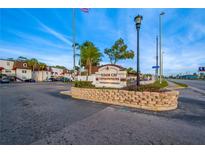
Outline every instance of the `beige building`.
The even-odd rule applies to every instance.
[[[32,71],[29,67],[27,62],[19,61],[15,61],[14,64],[13,68],[15,71],[16,77],[18,82],[19,81],[25,80],[27,79],[31,79],[32,77]]]
[[[0,73],[4,74],[8,76],[15,76],[15,70],[13,70],[14,62],[15,61],[5,60],[0,60]]]

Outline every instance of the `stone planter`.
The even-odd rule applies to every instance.
[[[155,92],[143,92],[131,91],[112,89],[101,89],[83,88],[71,87],[71,96],[74,98],[93,101],[111,104],[131,107],[149,110],[156,111],[163,111],[172,110],[177,108],[178,103],[177,98],[178,100],[179,92],[177,91]]]

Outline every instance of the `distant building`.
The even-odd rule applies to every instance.
[[[198,76],[196,75],[183,75],[178,78],[183,79],[188,79],[193,80],[198,79]]]
[[[3,74],[7,75],[8,76],[15,76],[15,70],[13,70],[14,62],[15,61],[7,60],[0,60],[0,73]]]
[[[57,78],[61,77],[65,77],[70,78],[71,76],[71,72],[67,69],[53,67],[49,67],[49,68],[51,72],[51,77]]]
[[[13,70],[15,70],[16,77],[17,81],[22,80],[31,79],[32,77],[32,71],[30,67],[29,69],[28,63],[23,61],[15,61],[13,66]]]
[[[36,67],[35,67],[33,72],[32,73],[32,79],[34,79],[36,81],[47,81],[50,77],[51,79],[51,71],[50,67],[46,67],[44,70],[40,70],[40,67],[38,66]]]
[[[51,77],[57,78],[63,75],[63,71],[64,69],[52,67],[50,67],[51,73]]]

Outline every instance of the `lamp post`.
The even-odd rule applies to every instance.
[[[140,73],[139,58],[139,32],[141,24],[141,22],[143,18],[143,17],[139,15],[135,17],[134,20],[136,25],[137,33],[137,88],[140,84]]]
[[[73,69],[75,73],[75,62],[76,50],[75,52],[76,48],[75,37],[75,10],[73,7],[72,14],[72,24],[73,38]]]
[[[161,26],[162,28],[161,24],[162,26],[161,19],[162,21],[161,17],[166,13],[162,12],[161,12],[159,16],[159,43],[160,57],[160,85],[162,81],[162,49],[161,51],[162,40],[161,35],[162,31],[161,28],[162,30]]]

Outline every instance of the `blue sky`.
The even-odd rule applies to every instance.
[[[142,15],[143,19],[140,31],[140,60],[141,71],[145,73],[155,73],[151,66],[155,65],[156,42],[155,42],[159,27],[158,22],[158,15],[162,10],[166,13],[163,19],[163,45],[162,49],[164,52],[164,74],[174,74],[180,72],[197,72],[198,66],[205,66],[205,9],[97,9],[93,8],[87,13],[80,12],[80,9],[76,9],[76,39],[78,43],[82,43],[87,40],[92,41],[100,50],[103,54],[105,48],[109,48],[118,38],[123,38],[129,49],[136,51],[136,31],[133,19],[138,14]],[[73,63],[72,56],[72,9],[0,9],[0,58],[16,58],[19,56],[24,56],[30,58],[34,57],[50,65],[63,65],[71,69]],[[123,60],[118,62],[119,65],[136,68],[136,57],[132,60]],[[104,55],[101,64],[110,63],[106,55]]]

